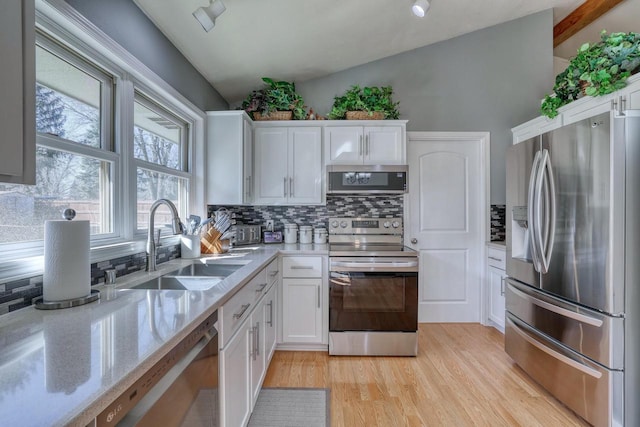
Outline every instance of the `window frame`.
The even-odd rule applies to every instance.
[[[98,235],[91,238],[91,262],[99,261],[145,251],[146,232],[136,229],[136,175],[137,159],[133,159],[133,104],[136,91],[165,107],[177,117],[188,124],[182,162],[185,170],[181,171],[145,163],[143,167],[188,179],[183,211],[206,216],[204,162],[205,113],[164,81],[160,77],[65,2],[36,2],[36,27],[42,38],[51,40],[59,49],[78,56],[111,77],[113,81],[111,93],[112,107],[108,109],[101,105],[101,111],[109,112],[113,125],[108,129],[101,128],[102,143],[107,141],[109,151],[74,143],[73,152],[111,162],[114,179],[111,183],[113,203],[113,236]],[[0,280],[27,277],[42,273],[43,241],[24,243],[10,243],[0,246]],[[52,135],[40,135],[39,139],[46,138],[46,145],[54,149],[66,148],[66,142]],[[165,239],[170,244],[178,244],[178,236],[172,236]]]

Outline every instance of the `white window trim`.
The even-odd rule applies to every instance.
[[[173,112],[189,122],[189,152],[187,158],[190,180],[187,212],[206,217],[205,192],[205,124],[206,114],[115,41],[63,0],[36,0],[36,26],[59,40],[68,41],[71,49],[97,59],[101,66],[114,75],[116,81],[115,96],[118,101],[114,112],[115,134],[115,151],[122,154],[119,168],[123,170],[136,168],[131,156],[123,154],[122,149],[131,150],[129,130],[133,128],[133,100],[134,88],[151,97],[160,99],[170,104]],[[123,180],[114,191],[114,228],[120,228],[122,236],[116,244],[91,249],[91,262],[99,261],[144,251],[146,241],[134,233],[135,193],[131,194],[131,182],[126,182],[136,176],[129,173],[123,175]],[[25,257],[0,263],[0,280],[22,278],[42,274],[43,268],[43,255],[34,256],[33,251],[16,252]]]

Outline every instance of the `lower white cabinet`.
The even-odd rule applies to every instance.
[[[282,330],[281,341],[285,344],[324,344],[328,343],[327,318],[327,290],[326,281],[327,261],[325,256],[283,256],[282,261]]]
[[[487,263],[486,269],[487,273],[487,285],[489,293],[488,302],[488,319],[492,325],[504,333],[505,321],[505,282],[506,277],[505,266],[505,262],[506,252],[504,247],[490,246],[488,250]]]
[[[219,359],[220,426],[243,426],[247,424],[263,383],[276,343],[276,312],[277,308],[276,293],[278,282],[277,260],[275,261],[255,276],[221,308],[222,315],[218,317],[223,324],[218,328],[223,331]],[[268,283],[263,283],[268,275]],[[254,301],[250,297],[258,296]],[[274,275],[268,274],[275,271]]]
[[[235,335],[220,352],[219,357],[220,362],[219,373],[220,380],[219,384],[221,417],[220,421],[222,426],[245,426],[248,422],[251,412],[250,383],[251,379],[250,348],[251,350],[250,334],[251,324],[248,318],[240,327]]]

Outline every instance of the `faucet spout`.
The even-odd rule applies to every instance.
[[[181,233],[180,219],[175,205],[169,199],[159,199],[153,203],[150,209],[148,228],[148,236],[146,246],[147,260],[146,267],[146,271],[156,271],[156,245],[154,239],[154,219],[156,210],[163,204],[167,206],[170,209],[172,217],[172,229],[174,236]]]

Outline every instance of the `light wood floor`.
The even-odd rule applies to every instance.
[[[263,387],[314,387],[331,389],[331,427],[372,426],[542,426],[547,427],[588,425],[532,381],[517,367],[503,350],[503,335],[494,329],[476,324],[421,324],[419,328],[419,354],[417,358],[401,357],[329,357],[326,352],[275,352]]]

